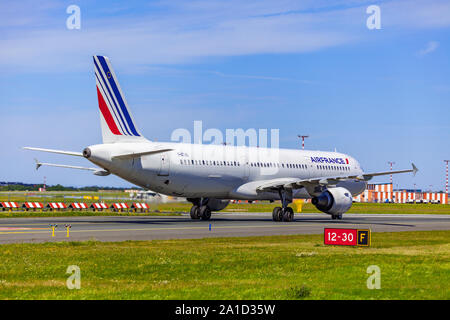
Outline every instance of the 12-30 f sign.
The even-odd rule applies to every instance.
[[[369,229],[353,229],[331,228],[324,228],[324,245],[337,245],[360,246],[370,246],[371,236]]]

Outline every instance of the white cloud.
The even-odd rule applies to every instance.
[[[426,47],[425,48],[420,50],[418,53],[419,56],[423,56],[433,52],[439,47],[439,42],[433,41],[429,41],[431,42],[428,42]]]

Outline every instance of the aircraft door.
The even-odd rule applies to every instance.
[[[306,172],[304,173],[304,177],[302,177],[306,179],[309,178],[313,178],[314,176],[313,171],[314,173],[314,166],[311,161],[311,158],[309,157],[304,157],[304,162],[307,166]]]
[[[243,171],[243,177],[245,181],[248,181],[249,177],[249,159],[248,150],[245,150],[244,154],[241,159],[242,159]]]
[[[160,156],[160,169],[158,175],[161,176],[167,176],[169,175],[170,167],[170,161],[169,154],[167,153],[162,153]]]

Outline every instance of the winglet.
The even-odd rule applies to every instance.
[[[35,158],[34,161],[35,159],[36,165],[36,170],[37,170],[43,165],[38,161],[39,160]]]
[[[412,163],[413,173],[414,177],[419,170],[414,164],[415,163]]]

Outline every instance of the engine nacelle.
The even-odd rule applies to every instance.
[[[334,188],[330,188],[325,191],[317,197],[312,198],[312,202],[319,210],[328,214],[337,215],[347,212],[351,208],[352,204],[352,195],[349,190],[342,187],[336,187]]]
[[[226,208],[230,201],[231,200],[227,200],[212,198],[210,198],[207,204],[211,211],[218,211],[222,210]]]

